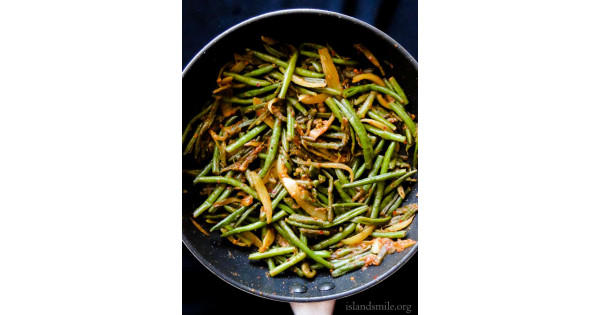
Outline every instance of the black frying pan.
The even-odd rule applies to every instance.
[[[265,35],[298,45],[302,42],[329,43],[343,55],[355,55],[353,43],[361,43],[367,46],[381,62],[385,59],[395,66],[391,74],[398,79],[410,101],[409,110],[416,114],[418,101],[417,88],[418,74],[417,63],[410,54],[386,34],[366,23],[343,14],[313,9],[294,9],[272,12],[247,20],[227,30],[204,47],[186,67],[183,73],[183,126],[187,124],[193,116],[199,112],[214,88],[215,78],[221,66],[232,58],[232,52],[241,52],[247,47],[260,49],[260,36]],[[192,187],[190,177],[183,177],[183,187],[190,193],[184,194],[182,215],[183,241],[192,254],[206,267],[218,277],[239,289],[255,295],[274,300],[292,302],[313,302],[341,298],[366,290],[391,275],[410,259],[417,250],[417,244],[402,252],[386,256],[381,265],[369,267],[364,271],[359,270],[337,278],[331,277],[329,273],[320,271],[314,279],[299,278],[295,274],[285,273],[274,278],[267,276],[269,270],[264,262],[249,262],[248,257],[252,249],[238,247],[219,237],[219,233],[211,233],[210,237],[201,234],[189,219],[193,210],[203,201],[197,196],[198,187]],[[418,215],[411,225],[407,238],[418,241]],[[415,184],[405,203],[417,202],[418,188]],[[188,161],[184,160],[184,168],[196,167]],[[208,231],[208,226],[201,222]]]

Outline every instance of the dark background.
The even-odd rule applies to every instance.
[[[276,10],[295,8],[315,8],[338,12],[357,18],[370,24],[383,31],[393,38],[418,61],[417,28],[417,0],[388,0],[304,1],[284,0],[242,1],[226,0],[199,1],[183,0],[182,51],[182,68],[210,41],[222,32],[240,22],[260,14]],[[182,252],[183,314],[229,314],[248,311],[284,314],[293,314],[288,303],[271,301],[253,296],[235,288],[216,277],[196,260],[182,243]],[[346,311],[347,306],[364,304],[412,305],[410,314],[417,314],[417,278],[418,252],[397,272],[379,284],[363,292],[337,301],[334,314],[356,313],[356,311]],[[401,314],[406,312],[396,311]]]

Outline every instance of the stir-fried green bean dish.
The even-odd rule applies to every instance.
[[[189,123],[183,133],[184,174],[194,185],[195,210],[188,215],[200,232],[208,235],[199,222],[211,224],[209,229],[237,246],[257,248],[248,257],[249,261],[264,261],[272,277],[287,270],[302,277],[313,278],[320,269],[328,270],[334,278],[354,270],[380,264],[386,255],[401,251],[417,243],[406,236],[417,210],[417,204],[403,204],[415,180],[418,144],[416,117],[410,113],[409,100],[395,77],[386,75],[394,66],[386,62],[380,63],[371,51],[359,43],[346,48],[353,52],[343,57],[327,44],[303,43],[297,47],[262,36],[262,50],[241,49],[220,69],[210,100]]]

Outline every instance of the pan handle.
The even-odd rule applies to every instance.
[[[335,303],[336,300],[329,300],[325,301],[308,303],[304,303],[290,302],[290,305],[294,314],[295,315],[312,315],[316,314],[329,315],[333,314]]]

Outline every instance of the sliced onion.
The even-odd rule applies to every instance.
[[[400,231],[409,226],[411,223],[414,217],[414,214],[412,217],[405,221],[400,222],[392,225],[381,231],[383,232],[393,232]]]
[[[244,206],[250,206],[253,202],[253,197],[251,195],[247,195],[247,196],[243,198],[241,203],[243,207]]]
[[[304,94],[302,94],[298,96],[298,100],[302,103],[307,104],[316,104],[324,102],[328,97],[329,99],[329,95],[325,94],[310,95]]]
[[[386,130],[386,132],[390,128],[384,124],[378,121],[371,119],[362,119],[359,121],[366,123],[367,123],[377,128],[382,130]]]
[[[295,162],[299,164],[310,166],[321,168],[336,168],[345,170],[349,172],[351,181],[352,183],[354,180],[354,173],[350,167],[346,165],[341,163],[327,162],[323,163],[315,162],[304,161],[299,159],[294,159],[294,163]]]
[[[355,83],[365,79],[373,82],[377,84],[378,85],[385,87],[385,84],[383,80],[378,76],[372,73],[362,73],[364,74],[360,74],[353,77],[352,82]]]
[[[287,173],[287,169],[284,164],[283,160],[280,157],[277,162],[277,167],[279,178],[281,182],[286,189],[290,195],[306,212],[312,216],[323,220],[327,220],[327,214],[322,211],[318,211],[316,207],[305,200],[307,195],[310,196],[310,193],[299,186],[296,181],[289,177]]]
[[[243,61],[241,60],[237,62],[229,71],[234,73],[238,73],[242,71],[246,66],[248,63],[247,61]]]
[[[200,226],[200,224],[198,224],[195,220],[190,218],[192,222],[196,227],[199,230],[204,234],[208,236],[209,236],[209,233]]]
[[[247,231],[239,234],[240,238],[243,240],[248,241],[255,246],[259,248],[263,247],[262,246],[262,241],[253,233],[249,231]]]
[[[307,138],[308,138],[313,141],[316,141],[319,136],[326,132],[333,122],[335,118],[335,117],[332,113],[332,115],[326,123],[322,126],[311,130],[308,135]]]
[[[351,237],[345,239],[341,241],[343,244],[350,245],[358,244],[366,238],[372,233],[375,228],[375,226],[374,225],[370,225],[362,230],[361,232]]]
[[[238,198],[234,197],[230,197],[223,200],[215,202],[213,205],[215,207],[220,207],[224,205],[227,205],[231,203],[239,203],[241,204],[242,202],[243,201]]]
[[[332,59],[327,48],[319,48],[318,51],[325,76],[325,79],[327,83],[327,86],[340,92],[342,92],[342,87],[339,80],[339,76],[336,69]]]
[[[271,199],[267,190],[260,176],[256,172],[252,171],[249,173],[253,183],[253,185],[263,206],[264,211],[266,215],[267,223],[271,223],[272,219],[272,206]]]
[[[373,55],[371,51],[361,44],[355,44],[354,47],[360,51],[377,67],[378,67],[381,72],[382,75],[385,75],[385,73],[379,62],[375,56]]]
[[[377,94],[377,96],[376,97],[379,103],[380,104],[384,107],[388,109],[391,109],[391,105],[390,107],[388,100],[387,102],[386,100],[381,94]]]
[[[272,243],[274,242],[275,238],[275,233],[273,228],[269,227],[266,232],[262,242],[262,246],[258,249],[259,252],[263,252],[267,250]]]

